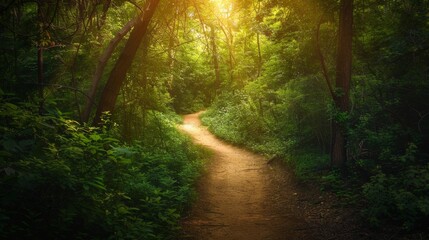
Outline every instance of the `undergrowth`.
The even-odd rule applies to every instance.
[[[266,155],[271,158],[282,159],[293,169],[299,179],[306,181],[315,181],[319,183],[322,190],[336,193],[341,199],[341,204],[361,209],[361,218],[372,227],[379,228],[385,225],[393,225],[404,231],[411,231],[417,229],[427,229],[429,217],[429,166],[427,162],[428,156],[421,147],[422,135],[410,128],[405,132],[396,124],[389,123],[389,119],[384,119],[383,125],[378,120],[367,115],[347,116],[356,120],[348,126],[349,145],[348,149],[349,161],[344,172],[329,170],[329,156],[324,145],[330,141],[315,137],[320,130],[328,128],[324,122],[312,122],[312,118],[308,118],[306,107],[316,101],[299,103],[294,102],[293,108],[299,106],[299,115],[293,112],[291,106],[283,108],[282,103],[272,104],[269,108],[256,102],[244,92],[237,93],[221,96],[202,116],[202,122],[216,135],[225,140]],[[382,119],[386,114],[380,112],[372,115],[379,115]],[[321,151],[318,145],[325,149]],[[323,120],[323,115],[318,117]],[[329,139],[327,135],[324,139]]]
[[[229,96],[227,101],[219,100],[214,103],[213,106],[201,115],[201,120],[204,125],[208,126],[209,130],[222,139],[231,143],[248,148],[254,151],[265,155],[269,158],[273,158],[280,159],[293,167],[296,176],[302,180],[308,180],[317,178],[319,173],[327,169],[329,165],[329,155],[321,153],[315,149],[310,147],[304,147],[296,148],[300,143],[299,139],[293,137],[287,138],[278,134],[274,128],[270,126],[270,119],[262,117],[258,113],[256,106],[252,106],[251,100],[247,98],[245,94],[237,96]]]
[[[202,164],[202,155],[200,150],[174,128],[174,120],[160,113],[155,113],[158,121],[154,124],[163,129],[143,139],[127,144],[121,141],[115,124],[106,120],[104,126],[100,128],[83,125],[66,117],[57,110],[53,109],[49,113],[39,114],[37,106],[26,103],[14,103],[1,99],[0,107],[0,239],[173,239],[179,228],[178,220],[194,196],[193,184],[199,174]]]

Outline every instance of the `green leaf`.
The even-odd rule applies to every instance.
[[[19,107],[11,103],[4,103],[4,107],[14,110],[17,110],[18,108]]]
[[[86,182],[86,184],[100,190],[106,190],[105,186],[102,179],[99,177],[95,178],[94,177],[93,181],[90,181]]]
[[[97,134],[91,134],[90,137],[93,141],[97,141],[101,140],[101,136]]]
[[[134,152],[132,149],[125,147],[115,147],[113,152],[114,155],[119,156],[131,157],[132,156],[135,154],[135,150]]]

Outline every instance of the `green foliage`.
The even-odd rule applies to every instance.
[[[177,227],[177,219],[192,194],[191,185],[199,166],[197,150],[174,129],[179,118],[171,111],[185,113],[200,110],[213,103],[202,119],[216,135],[267,155],[285,159],[301,179],[321,179],[322,188],[336,192],[349,203],[363,198],[364,216],[375,226],[380,226],[390,220],[410,230],[428,223],[429,103],[428,1],[355,1],[353,69],[350,112],[341,112],[334,108],[320,65],[319,47],[323,55],[331,82],[335,83],[338,1],[239,0],[221,10],[214,1],[165,1],[161,3],[118,97],[115,113],[106,117],[103,128],[94,128],[72,121],[79,118],[99,56],[117,32],[141,11],[136,7],[145,1],[45,1],[9,1],[1,6],[0,45],[0,95],[8,100],[1,99],[0,114],[0,238],[40,236],[47,238],[125,238],[166,239]],[[329,166],[330,131],[332,119],[346,128],[348,164],[346,180],[340,173],[322,171]],[[125,36],[108,62],[103,79],[108,75],[127,37]],[[215,80],[214,58],[218,61],[220,79]],[[38,76],[38,60],[43,66],[43,78]],[[333,86],[334,95],[343,95],[342,91]],[[43,50],[43,59],[38,59],[38,50]],[[315,30],[320,29],[318,43]]]
[[[182,212],[193,197],[192,184],[197,176],[201,165],[200,156],[197,149],[190,144],[189,140],[183,137],[172,127],[165,127],[165,132],[160,133],[165,142],[163,146],[155,148],[136,142],[127,146],[119,140],[113,125],[113,129],[89,127],[63,117],[58,111],[43,116],[34,112],[34,107],[25,103],[15,104],[1,100],[0,109],[1,118],[0,163],[0,238],[5,239],[15,238],[26,239],[34,238],[53,239],[63,238],[76,239],[169,239],[178,228],[178,221]],[[156,123],[164,127],[165,121]]]
[[[429,137],[427,125],[429,120],[424,115],[429,111],[428,98],[429,81],[426,81],[428,52],[419,50],[423,45],[428,32],[427,24],[422,23],[428,18],[422,15],[421,10],[428,7],[427,1],[416,1],[412,3],[392,6],[380,3],[373,3],[366,14],[358,14],[356,19],[367,18],[365,22],[358,22],[357,29],[361,37],[357,38],[356,56],[358,60],[357,69],[364,74],[355,76],[354,81],[355,85],[352,96],[355,108],[350,117],[349,134],[349,150],[352,162],[350,168],[362,182],[366,208],[363,212],[364,216],[374,227],[381,227],[387,223],[394,223],[407,230],[412,230],[419,227],[427,227],[428,217],[427,202],[429,198],[428,183],[428,168],[429,158],[427,145]],[[378,17],[381,13],[387,15],[393,21],[383,21]],[[373,50],[378,46],[382,46],[379,52]]]
[[[325,171],[325,170],[329,168],[330,158],[329,160],[329,155],[325,154],[320,154],[320,152],[314,152],[310,149],[304,150],[303,148],[302,152],[297,152],[293,154],[288,158],[287,162],[293,166],[298,178],[303,179],[310,179],[314,180],[314,177]]]
[[[255,150],[259,148],[262,152],[274,154],[280,147],[274,138],[270,138],[269,134],[270,130],[266,125],[263,118],[258,115],[256,105],[248,96],[243,93],[239,94],[227,94],[220,98],[213,104],[212,108],[203,114],[202,119],[203,123],[209,126],[209,129],[222,138],[233,143],[243,145]]]
[[[333,170],[327,174],[323,175],[321,179],[322,185],[322,190],[327,190],[336,191],[336,192],[340,191],[343,186],[342,182],[343,183],[340,172],[336,171],[338,170]]]
[[[429,142],[429,81],[427,81],[429,56],[427,42],[429,31],[427,19],[428,0],[394,3],[390,1],[356,1],[353,64],[353,81],[351,87],[351,104],[349,112],[341,112],[334,108],[325,81],[322,77],[318,47],[322,52],[331,82],[335,82],[336,39],[338,14],[336,1],[295,2],[291,1],[259,1],[260,5],[256,24],[264,42],[262,46],[263,60],[262,73],[256,77],[249,75],[241,88],[219,96],[202,118],[211,131],[227,140],[266,154],[284,158],[293,167],[300,178],[315,179],[314,174],[322,173],[320,180],[323,189],[334,191],[347,203],[356,203],[363,207],[364,217],[374,226],[381,227],[384,223],[397,224],[408,230],[418,227],[424,227],[428,220],[427,203],[429,196],[427,179],[429,158],[428,146]],[[321,171],[329,166],[328,154],[330,146],[330,120],[342,125],[346,130],[348,163],[346,173]],[[320,23],[319,42],[315,40],[315,30]],[[236,69],[245,69],[250,59],[242,59],[243,65]],[[333,84],[334,95],[343,95]],[[240,22],[247,27],[249,22]]]
[[[195,51],[189,51],[190,48],[198,48],[199,46],[194,43],[188,43],[188,46],[177,49],[176,58],[180,60],[173,73],[171,88],[169,92],[173,99],[172,106],[175,111],[179,113],[191,113],[199,111],[208,106],[212,97],[211,89],[213,86],[213,75],[210,64],[208,63],[206,58],[201,57],[201,52]]]
[[[202,116],[203,123],[208,126],[210,130],[218,136],[226,140],[235,144],[242,145],[255,151],[271,156],[276,156],[285,159],[290,165],[294,166],[295,173],[302,179],[309,179],[317,172],[319,172],[328,167],[329,163],[327,155],[322,153],[318,150],[317,145],[313,145],[309,140],[311,131],[305,132],[296,122],[290,121],[296,117],[293,106],[284,106],[283,102],[277,105],[271,104],[262,105],[261,101],[257,101],[252,100],[252,92],[249,95],[243,92],[239,92],[234,94],[226,94],[218,98],[209,110],[206,111]],[[292,97],[290,93],[283,93],[283,96]],[[258,88],[253,87],[247,91],[253,91]],[[263,95],[257,95],[260,99],[264,97]],[[307,147],[297,147],[303,144]],[[261,108],[267,108],[262,112],[261,113]],[[284,119],[280,118],[283,113]],[[267,99],[263,99],[262,101],[267,101]]]
[[[429,165],[419,167],[411,166],[403,170],[401,175],[379,173],[373,176],[368,183],[363,186],[363,191],[364,195],[367,199],[368,205],[364,212],[365,217],[367,217],[372,225],[379,227],[388,220],[400,223],[404,229],[409,230],[417,226],[424,227],[423,223],[428,221],[429,217],[429,202],[428,198],[429,188]]]

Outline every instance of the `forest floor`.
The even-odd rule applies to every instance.
[[[355,210],[345,207],[333,194],[326,192],[321,192],[317,186],[302,183],[296,180],[293,174],[283,164],[276,162],[269,164],[267,159],[262,156],[226,143],[218,139],[202,126],[198,116],[202,113],[197,113],[184,116],[184,121],[180,128],[192,137],[195,142],[211,150],[213,154],[205,172],[201,178],[197,187],[198,198],[186,217],[182,221],[183,232],[180,238],[188,240],[274,240],[290,239],[308,240],[351,239],[396,239],[394,233],[382,236],[364,231],[362,226],[357,219],[358,214]]]

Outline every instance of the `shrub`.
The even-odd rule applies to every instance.
[[[201,165],[199,151],[169,123],[168,119],[159,122],[165,131],[158,134],[164,136],[165,145],[154,148],[144,146],[141,141],[126,145],[119,140],[113,123],[112,128],[96,128],[83,125],[63,117],[61,113],[55,112],[43,116],[36,113],[30,104],[14,104],[1,100],[0,113],[1,118],[0,141],[0,239],[65,239],[170,239],[178,228],[179,217],[193,196],[192,184],[197,176]]]
[[[367,200],[367,206],[363,213],[373,226],[379,227],[385,222],[390,221],[402,224],[403,229],[408,230],[419,226],[423,227],[421,224],[427,223],[429,219],[429,165],[424,166],[411,166],[404,170],[401,175],[385,174],[381,172],[371,178],[371,180],[363,186],[363,193]]]

